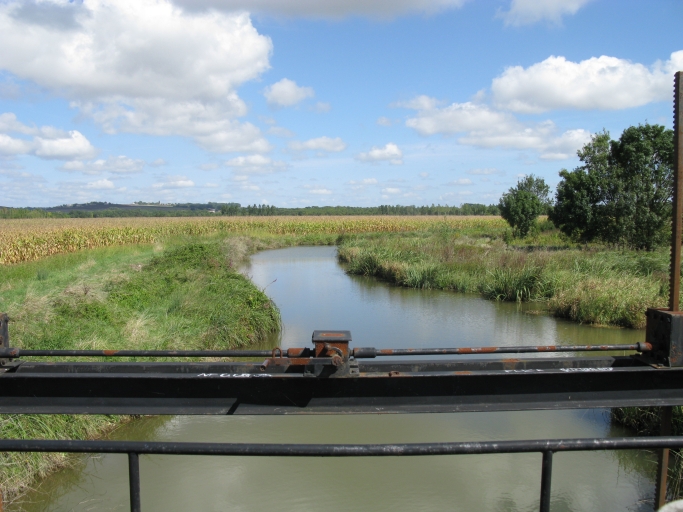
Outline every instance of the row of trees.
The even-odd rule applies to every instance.
[[[385,205],[366,207],[340,206],[314,206],[299,208],[284,208],[271,205],[249,205],[244,207],[237,203],[228,203],[220,207],[221,213],[225,215],[235,215],[258,216],[281,215],[315,216],[322,215],[447,215],[499,215],[499,209],[497,205],[489,205],[466,203],[459,206],[440,205],[422,206]]]
[[[549,190],[543,179],[532,176],[523,178],[501,198],[499,206],[502,216],[509,222],[517,236],[526,236],[538,215],[547,213],[550,219],[565,235],[578,242],[599,241],[613,245],[646,250],[650,250],[667,241],[670,233],[670,222],[673,187],[674,150],[673,131],[659,125],[646,124],[627,128],[617,140],[611,140],[609,133],[604,131],[593,136],[590,142],[577,152],[582,164],[572,171],[561,170],[554,203],[549,200]]]

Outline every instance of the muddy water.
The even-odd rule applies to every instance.
[[[328,510],[335,511],[380,510],[537,511],[540,483],[540,454],[453,456],[401,458],[289,459],[235,457],[141,456],[142,507],[146,511],[193,510]],[[643,332],[586,327],[523,311],[513,304],[499,304],[452,293],[401,289],[370,279],[347,276],[335,260],[335,248],[319,247],[267,251],[254,256],[245,271],[273,298],[283,312],[284,332],[268,341],[270,346],[306,346],[314,329],[351,329],[355,346],[374,346],[378,348],[553,344],[631,343],[642,340]],[[333,443],[379,443],[619,436],[628,433],[609,424],[605,410],[481,413],[280,417],[183,417],[142,419],[120,429],[112,438],[169,441]],[[653,460],[646,452],[611,452],[561,453],[554,457],[552,500],[552,512],[651,510]],[[77,467],[54,474],[9,510],[128,510],[127,458],[118,454],[84,458]]]

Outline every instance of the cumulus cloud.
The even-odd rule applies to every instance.
[[[400,194],[402,189],[389,187],[390,188],[383,188],[382,191],[383,194],[390,195]]]
[[[402,159],[403,155],[399,147],[393,143],[388,143],[383,147],[373,147],[369,152],[362,152],[356,155],[356,159],[363,162],[373,162],[388,161],[392,164],[399,165],[403,163]]]
[[[188,188],[196,186],[193,181],[184,176],[167,176],[164,181],[154,183],[152,187],[156,189],[165,189],[184,188]]]
[[[60,159],[64,160],[90,158],[96,155],[97,151],[85,136],[76,130],[66,131],[49,126],[33,127],[28,126],[18,121],[13,113],[2,113],[0,117],[0,154],[9,156],[30,155],[37,156],[44,159]],[[9,135],[10,133],[24,135],[32,138],[22,138]]]
[[[101,190],[114,189],[115,187],[113,182],[107,179],[102,179],[94,182],[89,183],[84,187],[87,189]]]
[[[266,174],[278,171],[286,170],[287,166],[285,162],[279,161],[274,161],[270,158],[262,155],[256,154],[257,155],[240,156],[225,162],[225,165],[232,168],[242,176],[246,173],[251,174]]]
[[[486,176],[493,175],[501,175],[505,174],[504,171],[499,170],[495,168],[477,168],[475,169],[471,169],[467,171],[467,174],[474,175],[482,175]]]
[[[557,24],[561,22],[563,16],[568,15],[573,15],[581,8],[592,0],[512,0],[509,11],[499,11],[498,16],[503,18],[505,25],[511,25],[515,26],[526,25],[542,21],[548,21]]]
[[[558,134],[557,126],[551,121],[532,123],[522,123],[510,113],[496,110],[486,105],[467,102],[465,103],[454,103],[442,108],[434,107],[418,111],[416,116],[408,119],[405,124],[422,135],[428,136],[438,134],[464,134],[459,140],[461,144],[490,148],[497,147],[538,151],[542,159],[565,159],[571,156],[590,139],[590,133],[582,129],[571,130]]]
[[[381,116],[376,121],[378,125],[383,126],[390,126],[393,124],[392,123],[391,119],[387,118],[388,117]]]
[[[110,172],[116,174],[129,174],[142,172],[145,165],[145,161],[138,159],[132,159],[122,155],[117,157],[111,156],[106,159],[100,159],[93,161],[81,161],[75,160],[67,162],[61,167],[61,170],[72,172],[80,172],[84,174],[100,174],[103,172]]]
[[[337,19],[357,15],[385,19],[411,13],[431,14],[448,9],[455,9],[460,7],[468,0],[327,0],[323,2],[316,0],[291,0],[284,2],[280,0],[175,0],[175,3],[188,9],[204,9],[208,8],[226,11],[240,11],[245,10],[267,14],[295,17]]]
[[[332,191],[326,188],[314,188],[309,190],[309,193],[319,195],[331,195]]]
[[[452,185],[461,186],[466,185],[470,185],[473,183],[471,179],[465,178],[461,178],[452,181],[447,184]]]
[[[5,2],[0,5],[0,68],[71,100],[71,105],[103,126],[108,134],[119,131],[160,135],[179,135],[193,138],[200,146],[212,151],[266,151],[271,148],[254,125],[238,123],[235,118],[246,114],[247,107],[234,91],[242,84],[257,77],[268,68],[272,41],[256,32],[247,13],[192,11],[180,9],[167,0],[94,0],[90,2]]]
[[[319,113],[326,113],[330,111],[332,107],[331,107],[330,103],[324,102],[316,102],[316,103],[312,108],[313,111]]]
[[[307,98],[315,96],[313,88],[299,86],[293,81],[284,77],[283,79],[268,87],[264,91],[264,95],[269,105],[273,107],[287,107],[295,105]]]
[[[498,77],[493,80],[491,89],[495,103],[498,107],[521,113],[537,113],[553,109],[591,109],[610,110],[636,107],[655,101],[671,100],[672,74],[683,67],[683,50],[672,53],[669,60],[663,62],[659,61],[649,67],[623,59],[607,56],[594,57],[578,62],[572,62],[561,56],[552,56],[527,68],[519,66],[509,67]]]
[[[305,141],[293,141],[288,144],[289,148],[295,151],[300,151],[311,150],[331,152],[340,152],[346,149],[347,145],[340,137],[332,138],[325,136],[321,137],[315,138]]]

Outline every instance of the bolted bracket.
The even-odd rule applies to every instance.
[[[672,311],[661,309],[649,308],[646,313],[646,342],[652,344],[652,350],[648,353],[644,353],[643,356],[648,363],[661,366],[678,367],[683,366],[683,312],[679,311]]]

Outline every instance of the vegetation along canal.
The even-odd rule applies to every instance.
[[[145,511],[190,510],[450,510],[537,511],[541,469],[539,454],[506,455],[381,458],[306,459],[167,456],[141,457],[142,506]],[[642,341],[643,331],[588,327],[542,315],[524,314],[517,304],[491,302],[472,295],[394,287],[371,278],[348,276],[337,261],[335,247],[299,247],[261,252],[253,256],[245,271],[280,306],[284,330],[269,341],[269,346],[308,346],[313,329],[349,329],[353,335],[353,345],[383,348],[508,345],[628,343]],[[610,424],[607,410],[555,411],[396,415],[213,417],[144,418],[122,426],[111,438],[170,441],[319,443],[371,443],[496,440],[622,436],[629,432]],[[645,452],[606,452],[562,453],[554,457],[552,511],[652,510],[654,459]],[[37,484],[35,490],[11,506],[9,510],[128,510],[127,459],[122,454],[86,458],[76,468],[60,471]]]

